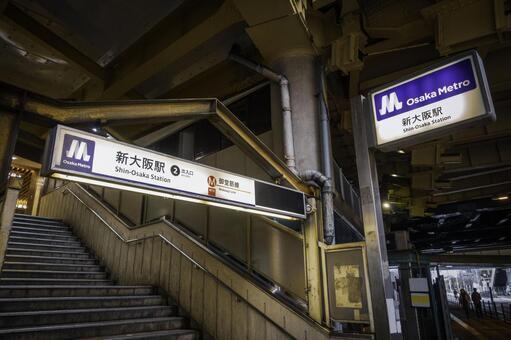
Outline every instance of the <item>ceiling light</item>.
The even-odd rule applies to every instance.
[[[407,153],[403,150],[401,149],[396,152],[400,154],[404,154]]]
[[[509,198],[509,196],[505,195],[501,195],[503,196],[499,196],[493,199],[496,200],[500,200],[500,201],[504,200],[508,200]]]
[[[395,173],[391,174],[392,177],[399,177],[399,175]]]
[[[389,209],[391,208],[391,204],[388,202],[383,202],[382,207],[385,209]]]

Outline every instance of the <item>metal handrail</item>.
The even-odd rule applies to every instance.
[[[190,261],[195,267],[200,269],[205,273],[214,278],[214,280],[222,286],[226,288],[238,298],[242,300],[249,305],[251,305],[249,301],[229,286],[222,281],[213,273],[196,261],[170,241],[163,235],[160,233],[135,239],[126,239],[115,230],[112,226],[77,195],[73,191],[66,187],[63,193],[67,192],[69,193],[97,217],[122,241],[128,244],[159,236],[165,243],[169,245]],[[305,321],[324,332],[329,333],[329,330],[325,328],[320,324],[311,319],[307,315],[294,311],[306,318]],[[290,334],[288,332],[258,309],[253,307],[254,310],[286,334]],[[163,217],[159,221],[147,223],[143,225],[139,226],[140,227],[147,225],[151,225],[160,222],[167,224],[171,223]],[[119,222],[125,225],[125,227],[130,228],[125,223],[116,216],[112,215],[117,218]],[[268,292],[264,291],[267,295]],[[102,205],[99,201],[98,203]]]

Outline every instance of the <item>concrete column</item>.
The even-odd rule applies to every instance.
[[[1,212],[0,221],[0,269],[2,266],[6,250],[13,219],[16,207],[16,203],[18,196],[19,192],[19,188],[8,188],[5,192],[3,200],[0,204],[0,214]]]
[[[297,169],[300,171],[311,169],[321,171],[319,128],[319,119],[318,104],[316,96],[317,92],[317,66],[314,55],[309,54],[303,55],[293,55],[281,57],[275,60],[272,64],[272,68],[279,73],[283,74],[288,78],[291,98],[293,128],[295,156]],[[282,153],[281,149],[282,141],[281,133],[282,129],[282,120],[278,90],[272,90],[272,126],[277,147],[275,151],[282,157]]]
[[[190,127],[185,129],[179,133],[179,142],[178,146],[179,150],[178,151],[179,157],[189,160],[194,160],[194,141],[195,133],[194,128]]]
[[[8,175],[12,158],[14,152],[20,120],[20,115],[8,112],[0,112],[0,196],[7,190]]]
[[[36,177],[35,193],[34,194],[32,210],[31,214],[34,216],[37,216],[41,195],[42,194],[45,182],[45,178],[38,175],[34,177]]]
[[[319,108],[316,96],[317,92],[317,67],[314,56],[309,53],[302,53],[276,58],[271,65],[272,69],[285,76],[289,82],[292,116],[292,122],[296,167],[298,171],[309,170],[316,170],[321,171],[321,166],[319,130]],[[309,215],[303,226],[304,230],[304,251],[306,267],[306,286],[309,315],[319,323],[323,323],[323,290],[321,282],[321,263],[318,242],[322,224],[321,207],[317,206],[317,212]],[[272,115],[273,149],[276,154],[283,159],[282,134],[282,115],[280,97],[280,89],[278,84],[272,84]],[[310,203],[315,206],[317,201],[311,198]]]

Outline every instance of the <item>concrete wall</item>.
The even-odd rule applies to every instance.
[[[110,271],[113,278],[121,284],[148,284],[161,287],[174,300],[179,303],[183,310],[209,334],[218,339],[328,339],[324,329],[306,317],[298,314],[243,277],[211,253],[199,242],[188,237],[178,227],[160,221],[136,228],[130,228],[96,199],[76,184],[70,184],[44,196],[41,202],[40,215],[48,217],[64,219]],[[286,254],[280,253],[281,258]]]
[[[119,212],[126,217],[134,226],[166,216],[191,230],[201,236],[203,240],[223,250],[261,275],[276,283],[293,295],[305,300],[305,272],[304,268],[303,239],[300,233],[278,229],[264,219],[241,212],[198,204],[152,196],[145,196],[145,201],[143,205],[143,195],[134,193],[99,187],[92,187],[111,207],[114,211]],[[271,178],[234,145],[223,150],[200,159],[200,163],[244,175],[271,182]],[[271,131],[258,136],[265,143],[271,146],[272,138]]]

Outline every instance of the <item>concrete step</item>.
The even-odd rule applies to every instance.
[[[162,330],[177,329],[182,328],[185,324],[184,319],[180,317],[166,317],[162,318],[155,318],[133,319],[109,321],[94,322],[67,324],[57,324],[59,325],[4,329],[0,330],[0,337],[7,337],[10,339],[22,339],[26,340],[30,339],[65,339],[82,337],[93,337],[122,334]]]
[[[33,263],[39,263],[62,264],[85,265],[93,265],[97,264],[97,261],[93,259],[86,259],[66,258],[62,257],[42,256],[18,255],[6,255],[5,260],[7,262]]]
[[[31,278],[10,278],[0,277],[0,287],[4,285],[97,285],[101,286],[108,285],[113,285],[112,281],[108,279],[81,279],[43,278],[39,278],[35,277]]]
[[[107,273],[103,272],[89,272],[67,271],[41,270],[34,270],[12,269],[2,269],[2,278],[50,278],[83,279],[107,279]]]
[[[40,220],[45,221],[62,222],[62,220],[60,219],[51,218],[42,216],[36,216],[24,214],[19,214],[17,213],[13,216],[16,218],[25,219]]]
[[[16,247],[11,245],[7,249],[7,255],[16,255],[37,256],[41,256],[63,258],[86,259],[92,259],[89,253],[85,252],[58,251],[50,249],[48,250],[37,249],[33,249],[21,247]]]
[[[72,232],[69,228],[69,230],[51,230],[45,229],[35,228],[24,226],[12,226],[11,228],[11,232],[17,231],[28,232],[43,234],[53,235],[66,236],[73,236]]]
[[[64,264],[41,263],[31,262],[16,262],[6,261],[3,265],[3,269],[11,269],[28,270],[61,271],[84,272],[103,272],[105,267],[98,265],[86,265]]]
[[[31,311],[66,309],[83,309],[98,308],[148,306],[163,305],[165,301],[160,295],[140,295],[134,296],[130,295],[128,296],[92,296],[70,297],[41,297],[19,298],[0,298],[0,312]]]
[[[62,240],[54,239],[46,237],[46,238],[39,237],[33,238],[35,237],[28,237],[22,236],[10,235],[9,240],[11,242],[30,243],[34,244],[51,245],[61,246],[78,247],[82,246],[81,242],[77,241],[67,240]]]
[[[33,238],[40,239],[59,240],[64,241],[79,242],[78,238],[69,233],[69,235],[62,235],[53,233],[53,234],[34,232],[21,231],[14,229],[15,230],[12,229],[10,233],[10,237],[14,236],[19,237]]]
[[[51,219],[40,218],[27,216],[18,216],[14,215],[13,221],[27,222],[32,223],[48,224],[52,224],[61,225],[65,223],[61,220]]]
[[[99,338],[88,338],[88,340],[102,339],[103,340],[119,340],[142,339],[149,340],[158,339],[181,340],[191,340],[200,339],[200,333],[194,330],[181,329],[177,330],[167,330],[157,331],[138,333],[133,333],[122,335],[111,336],[107,336]]]
[[[87,251],[86,248],[79,246],[52,245],[48,245],[35,243],[17,242],[9,240],[8,243],[8,247],[12,247],[29,249],[36,250],[54,250],[59,251],[74,252],[83,253]]]
[[[155,318],[177,316],[177,306],[143,306],[141,307],[101,308],[97,309],[78,309],[62,310],[40,311],[18,312],[10,312],[0,313],[0,328],[31,327],[43,325],[62,324],[86,322],[91,322],[106,321],[128,319]]]
[[[45,224],[34,222],[33,224],[32,222],[18,221],[14,220],[12,223],[12,226],[28,227],[32,228],[49,230],[62,231],[67,231],[71,230],[68,225],[62,224]]]
[[[0,298],[13,298],[17,297],[21,298],[32,297],[46,297],[85,296],[125,296],[129,295],[133,296],[140,295],[150,295],[156,292],[152,286],[112,286],[68,285],[38,285],[14,285],[6,286],[0,286]]]

